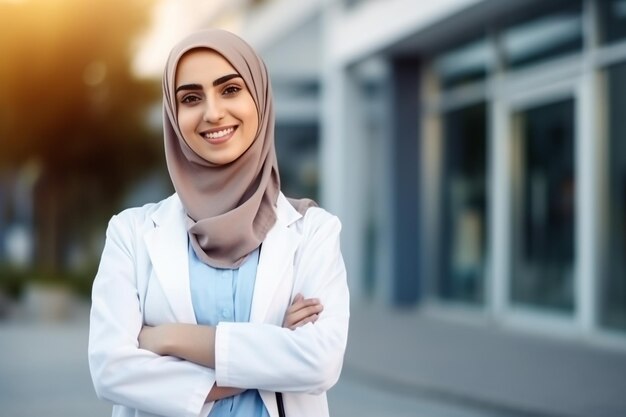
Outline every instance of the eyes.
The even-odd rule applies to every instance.
[[[205,95],[203,90],[199,89],[181,94],[180,93],[179,99],[179,103],[187,105],[193,105],[203,100]],[[223,86],[217,91],[221,98],[232,98],[237,96],[239,92],[243,91],[243,87],[237,84],[230,84]]]

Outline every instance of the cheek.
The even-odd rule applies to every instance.
[[[254,103],[251,99],[246,109],[246,125],[247,123],[249,133],[254,137],[255,136],[259,126],[259,117]]]
[[[178,113],[178,122],[179,128],[183,134],[194,133],[196,124],[195,119],[194,112],[190,111],[188,110],[180,111]]]

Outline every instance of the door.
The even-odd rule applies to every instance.
[[[575,311],[576,178],[575,159],[576,140],[575,127],[576,102],[574,95],[544,100],[515,108],[512,112],[511,158],[512,172],[511,202],[510,247],[509,302],[511,306],[552,311],[572,316]]]

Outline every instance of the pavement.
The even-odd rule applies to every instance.
[[[7,417],[67,417],[80,416],[103,417],[111,415],[111,407],[96,398],[91,382],[86,356],[88,324],[86,320],[78,320],[59,322],[20,321],[0,322],[0,402],[0,415]]]
[[[626,416],[626,399],[619,398],[626,388],[626,353],[619,351],[602,351],[552,340],[547,345],[555,349],[557,364],[577,359],[582,364],[561,375],[552,375],[554,371],[563,372],[558,366],[535,362],[545,354],[547,341],[494,331],[488,327],[474,327],[441,321],[411,312],[402,312],[369,306],[355,306],[352,310],[350,339],[343,372],[339,383],[328,393],[331,416],[338,417],[426,416],[431,417],[515,417]],[[82,306],[70,317],[63,321],[43,321],[25,317],[0,322],[0,401],[0,414],[4,417],[67,417],[78,416],[105,417],[110,415],[110,406],[96,398],[89,374],[86,355],[88,326],[86,306]],[[543,407],[536,397],[538,392],[543,392],[549,403],[559,402],[566,398],[576,406],[577,413],[571,413],[571,407]],[[504,369],[518,369],[519,375],[504,378],[495,367],[512,360]],[[503,354],[499,346],[508,343],[515,347],[513,357]],[[554,387],[564,383],[560,396],[555,396]],[[606,392],[609,382],[617,385]],[[535,379],[543,371],[545,379]]]
[[[344,365],[344,376],[411,398],[422,398],[449,406],[455,406],[484,415],[530,417],[626,417],[626,335],[615,336],[612,343],[604,343],[601,335],[579,336],[523,330],[484,318],[478,320],[463,318],[462,314],[454,317],[429,314],[427,309],[400,310],[373,305],[361,304],[352,306],[349,342]]]

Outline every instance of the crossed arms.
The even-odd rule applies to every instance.
[[[215,369],[215,326],[176,323],[153,326],[143,326],[138,338],[139,348],[145,349],[162,356],[173,356],[210,368]],[[283,323],[283,327],[293,330],[308,323],[315,323],[324,308],[318,299],[305,299],[301,294],[297,294],[287,311]],[[207,396],[206,402],[214,401],[242,393],[246,389],[226,387],[220,387],[214,384]]]

